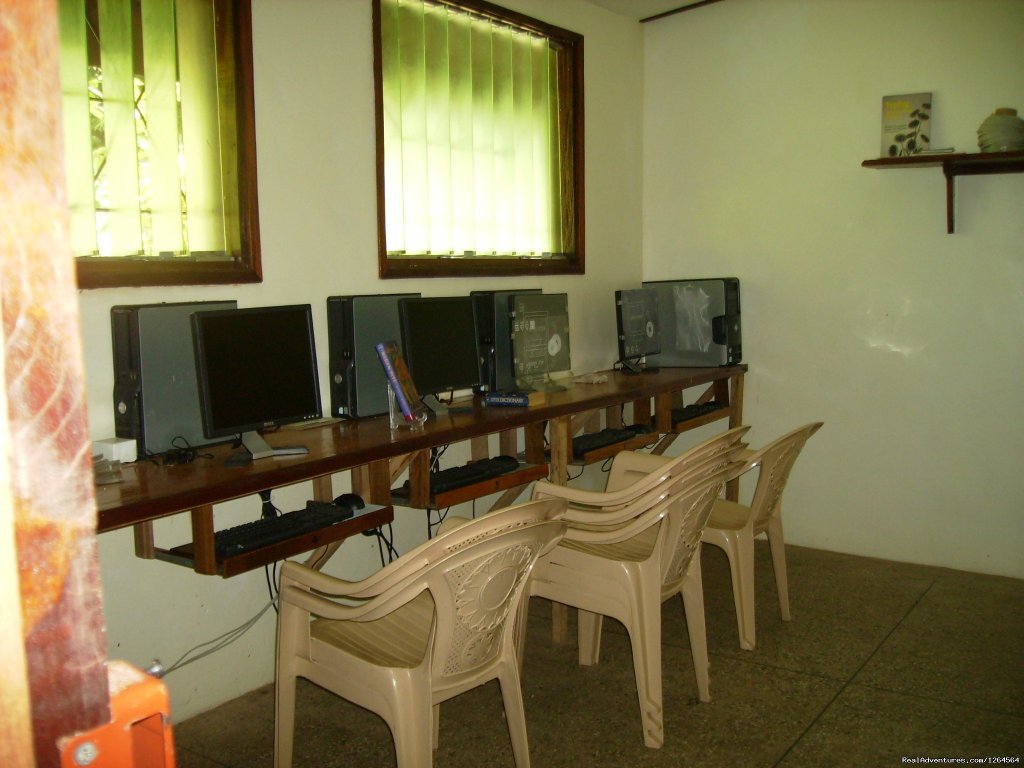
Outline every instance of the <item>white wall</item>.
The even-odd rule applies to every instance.
[[[644,279],[733,275],[742,279],[744,358],[749,364],[745,415],[755,445],[810,419],[826,421],[798,463],[786,500],[787,541],[821,548],[1024,577],[1024,430],[1024,308],[1024,175],[966,177],[957,181],[957,233],[946,235],[944,181],[941,169],[871,170],[860,163],[879,154],[881,97],[890,94],[933,91],[932,145],[977,152],[975,129],[997,106],[1024,109],[1024,3],[1011,0],[730,0],[645,25],[644,196]]]
[[[585,35],[587,274],[582,277],[381,281],[377,278],[371,23],[370,0],[253,0],[259,192],[264,282],[245,286],[91,290],[80,293],[92,439],[113,435],[112,378],[109,309],[114,304],[235,298],[241,307],[309,301],[314,308],[322,391],[328,403],[325,298],[330,295],[414,290],[429,295],[464,294],[479,288],[543,287],[547,292],[569,292],[573,367],[580,372],[610,367],[615,357],[613,291],[640,285],[641,194],[642,31],[638,25],[575,0],[552,4],[536,0],[509,0],[505,5]],[[260,571],[225,580],[196,575],[181,567],[134,558],[130,530],[103,533],[99,539],[110,655],[146,667],[155,656],[168,665],[186,651],[243,623],[267,603],[267,589]],[[273,679],[274,614],[271,610],[237,644],[166,677],[176,720],[189,716]],[[380,566],[375,542],[358,536],[343,547],[327,571],[356,578]],[[404,552],[425,538],[424,512],[399,509],[395,528],[398,547]],[[218,528],[258,516],[259,499],[252,497],[215,508]],[[157,544],[171,547],[189,539],[187,514],[157,522]],[[295,509],[311,496],[309,484],[275,491],[274,500],[281,509]],[[336,493],[348,487],[346,475],[334,481]]]

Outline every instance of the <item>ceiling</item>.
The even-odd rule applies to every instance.
[[[701,0],[588,0],[588,2],[623,16],[638,20],[637,21],[701,2]]]

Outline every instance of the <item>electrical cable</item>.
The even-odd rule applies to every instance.
[[[156,676],[163,677],[195,661],[199,660],[220,650],[234,642],[255,625],[260,618],[273,606],[276,611],[276,601],[270,601],[254,616],[241,625],[213,639],[198,645],[187,651],[176,661],[161,671]],[[190,658],[190,654],[208,646],[212,646]]]

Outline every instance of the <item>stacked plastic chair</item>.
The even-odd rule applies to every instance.
[[[629,631],[645,745],[658,748],[664,743],[661,661],[661,603],[676,594],[682,594],[700,700],[710,701],[707,651],[699,557],[700,534],[725,483],[744,466],[735,459],[745,446],[740,440],[748,428],[740,427],[716,437],[674,458],[624,451],[614,457],[604,492],[584,491],[540,481],[535,485],[534,498],[561,498],[569,503],[564,518],[569,524],[562,542],[539,561],[531,583],[531,593],[579,609],[579,662],[585,665],[598,663],[602,617],[607,615],[622,622]]]
[[[566,502],[546,499],[499,510],[444,532],[359,583],[344,581],[289,561],[283,565],[278,632],[275,743],[275,768],[290,768],[293,754],[296,678],[303,677],[381,716],[392,729],[398,768],[430,767],[437,743],[439,703],[494,679],[499,679],[516,768],[529,768],[529,757],[515,634],[519,608],[536,561],[562,538],[566,523],[559,521]]]
[[[727,554],[730,566],[740,647],[752,651],[756,641],[754,597],[754,538],[764,532],[770,545],[782,619],[788,622],[791,617],[788,590],[788,582],[781,512],[782,496],[791,471],[806,442],[824,423],[814,422],[786,434],[758,450],[744,455],[746,462],[743,472],[759,467],[758,477],[750,506],[722,499],[716,502],[701,541],[722,548]]]

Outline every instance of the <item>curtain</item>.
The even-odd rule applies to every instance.
[[[549,256],[560,249],[560,191],[557,51],[547,38],[449,6],[421,0],[381,0],[381,64],[383,107],[386,247],[389,255],[437,255],[495,257]]]
[[[72,245],[75,256],[162,257],[203,254],[224,256],[226,244],[217,76],[216,19],[213,0],[60,0],[61,70],[67,179],[72,222]]]

